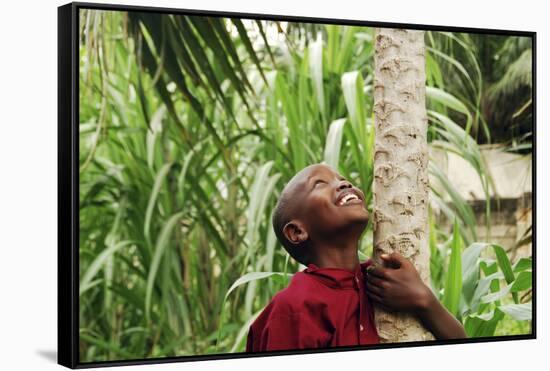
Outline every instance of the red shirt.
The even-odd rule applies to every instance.
[[[322,348],[338,346],[375,344],[380,342],[374,323],[374,311],[366,294],[365,283],[365,269],[372,263],[370,259],[356,267],[355,272],[338,268],[320,268],[313,264],[309,264],[306,269],[293,275],[289,286],[276,294],[252,324],[249,329],[246,348],[247,352],[312,348]]]

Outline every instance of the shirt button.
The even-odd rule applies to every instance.
[[[364,328],[362,324],[361,323],[359,327],[361,332],[362,330],[363,332]]]

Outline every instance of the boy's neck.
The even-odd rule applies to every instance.
[[[312,260],[313,263],[320,268],[338,268],[347,270],[354,272],[359,263],[358,252],[358,240],[352,238],[352,240],[332,242],[317,243],[315,247],[316,255]]]

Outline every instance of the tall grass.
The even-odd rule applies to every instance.
[[[92,361],[221,353],[243,351],[249,324],[277,291],[286,286],[292,274],[301,268],[278,244],[269,220],[279,192],[294,173],[310,163],[323,161],[332,165],[363,190],[372,209],[373,139],[372,98],[373,30],[366,27],[303,24],[100,11],[80,11],[80,361]],[[468,126],[475,124],[477,109],[446,92],[439,82],[441,52],[434,49],[429,51],[428,78],[432,145],[461,155],[474,165],[488,193],[491,184],[477,146],[468,133]],[[442,192],[431,194],[452,220],[457,219],[456,233],[469,244],[477,239],[474,214],[440,169],[430,169],[456,205],[453,209],[446,206]],[[360,244],[360,256],[365,259],[372,250],[372,229],[369,225]],[[450,119],[448,110],[459,111],[464,120]],[[446,301],[456,308],[455,298],[446,293]],[[443,259],[436,265],[445,266],[449,258]],[[455,262],[458,250],[450,255]]]

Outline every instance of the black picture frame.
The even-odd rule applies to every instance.
[[[282,15],[184,9],[77,2],[58,7],[58,210],[58,363],[72,369],[78,368],[165,363],[284,355],[350,351],[355,350],[378,349],[456,344],[471,344],[501,341],[536,339],[537,328],[536,243],[537,214],[536,205],[536,148],[537,144],[536,121],[537,102],[536,87],[536,32],[482,28],[472,28],[449,26],[396,23],[373,21],[307,17]],[[533,230],[532,248],[533,266],[533,300],[532,333],[525,335],[498,336],[451,340],[442,340],[340,347],[320,349],[277,351],[272,352],[199,355],[190,356],[121,360],[82,363],[79,359],[79,241],[79,171],[78,162],[79,140],[79,64],[78,13],[80,9],[131,11],[216,17],[232,17],[263,20],[269,20],[377,27],[385,27],[500,35],[512,35],[532,38],[533,52],[532,64],[533,78],[533,133],[532,210],[534,218],[532,226]]]

